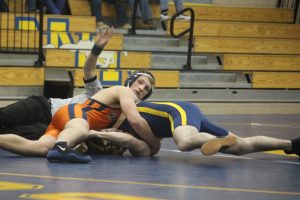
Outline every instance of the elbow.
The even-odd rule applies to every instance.
[[[143,151],[145,150],[141,151],[134,151],[130,150],[130,153],[134,156],[145,157],[149,157],[153,155],[151,154],[150,150],[148,151]]]
[[[129,150],[132,156],[141,157],[147,157],[151,156],[151,155],[150,151],[149,153],[143,152],[138,152],[130,150]]]
[[[151,154],[150,152],[151,156],[152,156],[156,155],[159,151],[161,146],[161,143],[159,142],[157,147],[153,148],[151,148]]]
[[[152,153],[149,147],[146,143],[134,142],[132,140],[131,147],[135,147],[136,148],[132,148],[130,149],[129,147],[129,149],[130,153],[134,156],[141,156],[145,157],[148,156],[152,156]]]

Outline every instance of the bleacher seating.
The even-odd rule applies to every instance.
[[[25,12],[25,1],[20,1],[20,0],[18,1],[4,0],[6,4],[7,6],[8,4],[8,8],[10,11],[14,11],[19,13],[21,12]],[[8,2],[9,1],[11,2]]]
[[[284,89],[289,88],[293,89],[300,88],[300,73],[292,72],[254,72],[253,75],[253,88],[280,88]]]
[[[207,6],[191,4],[183,4],[187,7],[192,7],[195,13],[196,20],[224,21],[248,22],[255,22],[259,23],[264,22],[290,23],[293,23],[293,16],[294,14],[292,9],[265,8],[254,8],[238,7],[230,6],[232,7],[214,6]],[[170,13],[173,14],[175,13],[175,7],[171,5],[170,9]]]
[[[300,56],[294,55],[271,55],[249,54],[226,54],[225,53],[223,62],[224,70],[231,70],[254,71],[300,71]]]
[[[28,67],[9,67],[1,66],[0,69],[0,86],[17,86],[21,87],[28,86],[43,86],[44,84],[44,68]]]
[[[175,71],[165,70],[161,71],[155,70],[149,70],[155,77],[156,83],[157,84],[155,84],[157,88],[178,88],[179,86],[179,71]],[[104,86],[119,85],[123,84],[125,79],[128,77],[128,72],[131,70],[105,70],[103,69],[98,72],[97,76],[100,77],[101,82]],[[74,85],[78,87],[82,87],[84,85],[82,79],[83,81],[83,71],[79,69],[75,69],[74,81]]]
[[[148,69],[150,68],[151,60],[151,53],[147,52],[138,52],[116,51],[111,51],[109,52],[105,52],[99,56],[99,62],[102,67],[112,68],[142,69],[140,68]],[[48,49],[45,51],[46,61],[46,67],[59,67],[68,68],[66,67],[74,68],[83,67],[88,53],[90,51],[82,50],[78,50],[74,51],[66,50]]]
[[[83,0],[68,0],[69,5],[70,9],[71,15],[80,16],[91,16],[91,12],[90,5],[89,1]]]
[[[195,37],[195,51],[201,53],[231,53],[266,54],[300,54],[300,39],[273,39],[265,38],[261,39],[255,38],[239,38],[217,37]]]
[[[44,27],[44,31],[56,31],[79,32],[96,32],[96,22],[94,16],[84,16],[62,15],[57,15],[45,14],[43,23]],[[16,29],[31,30],[36,30],[38,26],[39,22],[39,16],[32,14],[10,13],[4,13],[0,13],[1,21],[1,29],[8,29],[12,30]]]
[[[300,26],[292,23],[294,18],[292,9],[262,8],[225,7],[215,6],[205,6],[197,4],[186,3],[184,7],[192,7],[195,12],[195,16],[196,20],[194,33],[195,37],[195,47],[194,51],[197,53],[212,54],[224,54],[223,71],[230,70],[242,71],[244,70],[253,71],[258,70],[275,72],[280,71],[300,70],[294,66],[295,62],[292,58],[288,59],[288,55],[300,55]],[[263,65],[257,66],[248,66],[248,68],[235,64],[234,69],[227,64],[230,57],[233,64],[235,58],[235,54],[240,54],[239,61],[235,61],[242,63],[247,61],[247,56],[257,55],[264,56],[271,59],[272,56],[276,58],[272,63],[280,63],[289,60],[290,64],[286,63],[286,65],[292,65],[292,68],[275,67]],[[188,26],[189,22],[175,22],[175,33],[183,30]],[[113,7],[109,5],[104,5],[103,15],[107,17],[114,15]],[[152,9],[155,18],[159,18],[159,10],[158,6],[152,5]],[[170,7],[170,14],[175,14],[175,8],[173,4]],[[69,0],[74,2],[80,0]],[[253,82],[253,87],[257,86]],[[277,57],[273,55],[282,55]],[[253,72],[253,77],[256,77]]]
[[[201,37],[228,37],[251,38],[273,38],[300,39],[300,26],[295,24],[273,23],[275,22],[269,23],[265,23],[243,22],[239,22],[207,21],[203,21],[197,20],[199,21],[195,21],[194,28],[194,36],[196,37],[200,36]],[[175,22],[174,33],[177,34],[188,28],[190,22],[181,21]],[[170,34],[169,30],[167,33]]]
[[[247,8],[222,8],[211,6],[211,7],[195,9],[196,17],[194,36],[195,52],[199,53],[223,55],[223,72],[227,70],[240,72],[251,75],[252,88],[299,88],[298,80],[300,69],[299,61],[300,47],[300,28],[299,24],[290,24],[293,20],[293,13],[291,9]],[[175,33],[178,33],[187,28],[189,24],[188,22],[177,22],[175,25]],[[210,18],[206,14],[204,10],[209,11],[214,10],[214,16]],[[281,71],[294,71],[284,73]],[[258,71],[269,71],[267,72],[256,72]],[[202,12],[202,16],[197,14]]]
[[[225,7],[205,5],[192,3],[184,3],[184,7],[192,7],[195,12],[195,16],[197,20],[203,20],[226,21],[231,21],[266,22],[293,23],[293,11],[290,9],[281,9],[279,10],[275,8],[252,8],[230,7]],[[82,16],[91,14],[89,5],[88,1],[82,0],[68,0],[72,16],[74,15]],[[105,17],[111,17],[115,15],[114,7],[110,4],[103,2],[102,11],[102,15]],[[150,4],[153,18],[159,19],[160,15],[160,11],[159,4],[152,3]],[[171,15],[175,14],[175,7],[173,3],[170,3],[169,10]]]

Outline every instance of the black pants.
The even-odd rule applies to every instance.
[[[9,12],[9,11],[8,7],[4,1],[5,0],[0,0],[0,12]]]
[[[42,135],[43,135],[46,129],[51,121],[52,117],[51,112],[51,107],[48,101],[45,97],[41,96],[32,96],[2,108],[0,108],[0,134],[6,134],[10,133],[19,135],[28,139],[38,139]]]

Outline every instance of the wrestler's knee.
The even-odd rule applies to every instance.
[[[182,151],[189,151],[190,149],[190,145],[189,141],[185,140],[181,141],[179,141],[176,143],[179,150]]]
[[[33,146],[31,147],[35,149],[33,150],[35,155],[40,156],[46,156],[50,149],[51,150],[53,146],[54,145],[50,145],[43,143],[36,143],[35,145],[31,145]]]
[[[198,133],[198,132],[196,128],[192,126],[184,125],[186,126],[181,126],[177,127],[174,131],[174,136],[173,134],[174,140],[177,146],[180,151],[190,151],[192,147],[193,143],[193,135]]]
[[[176,132],[174,135],[174,140],[177,146],[180,151],[189,151],[190,149],[190,147],[192,143],[191,139],[193,138],[188,134],[184,134],[183,132]]]

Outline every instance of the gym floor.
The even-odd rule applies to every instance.
[[[135,200],[158,199],[191,199],[212,200],[219,199],[226,200],[239,199],[246,200],[261,199],[266,200],[273,199],[284,200],[300,199],[300,159],[294,155],[290,156],[284,155],[282,151],[276,151],[250,154],[241,156],[236,156],[221,154],[205,157],[197,150],[190,152],[179,152],[171,139],[164,139],[160,153],[152,158],[133,157],[126,153],[122,156],[94,156],[92,162],[88,164],[74,164],[50,163],[44,158],[25,157],[19,156],[0,150],[0,199],[7,199],[11,200],[20,199],[60,200],[109,199],[131,199]],[[229,115],[208,115],[210,119],[218,124],[223,126],[242,137],[258,135],[265,135],[285,139],[300,137],[300,115]]]

